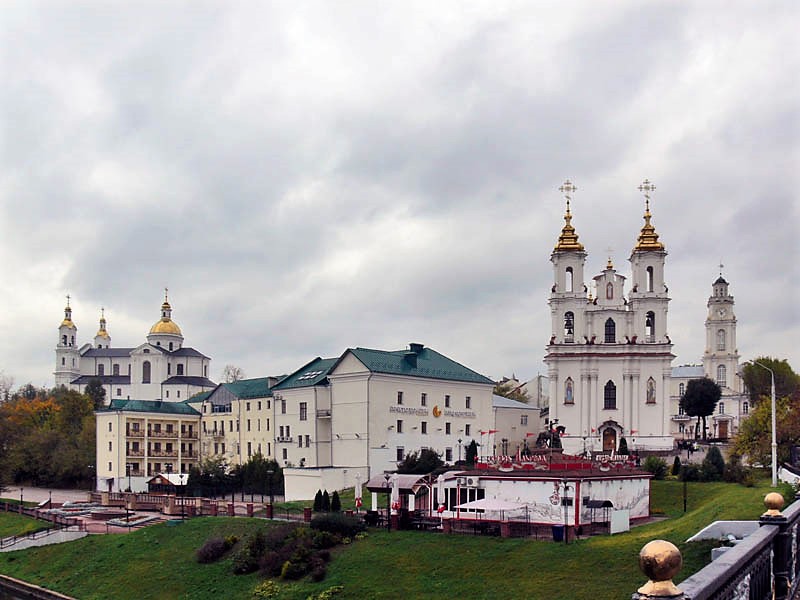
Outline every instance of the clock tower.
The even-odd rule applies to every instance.
[[[717,382],[723,389],[723,393],[741,392],[741,382],[738,376],[738,365],[739,357],[736,341],[736,318],[734,312],[734,298],[729,294],[728,283],[721,274],[713,284],[712,293],[707,304],[709,310],[705,324],[706,330],[706,346],[703,358],[704,371],[708,377]]]

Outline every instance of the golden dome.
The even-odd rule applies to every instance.
[[[61,325],[62,327],[64,326],[72,328],[76,328],[74,324],[70,318],[66,318],[62,321]]]
[[[655,190],[655,186],[650,183],[646,178],[642,185],[638,189],[644,193],[646,201],[646,208],[644,216],[645,223],[638,237],[635,250],[653,250],[662,251],[666,248],[663,243],[658,241],[658,235],[650,221],[652,216],[650,212],[649,203],[650,199],[649,192]]]
[[[109,336],[106,330],[102,329],[99,329],[96,335],[96,337],[109,338]]]
[[[559,237],[558,242],[555,247],[555,251],[584,251],[584,246],[578,241],[578,237],[571,223],[572,216],[570,209],[570,202],[571,198],[570,194],[578,189],[568,180],[558,189],[565,193],[566,203],[566,211],[564,216],[565,224]]]
[[[150,334],[163,334],[182,335],[180,328],[175,322],[168,318],[162,318],[151,327]]]

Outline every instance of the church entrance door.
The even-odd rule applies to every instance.
[[[718,423],[718,437],[721,439],[728,439],[728,421],[723,420]]]
[[[604,430],[603,435],[603,452],[614,452],[616,449],[616,432],[613,428],[609,427]]]

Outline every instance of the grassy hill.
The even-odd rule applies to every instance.
[[[620,535],[590,538],[567,545],[541,541],[371,530],[367,538],[337,550],[324,582],[306,582],[281,584],[278,600],[301,600],[338,584],[345,589],[337,598],[381,599],[408,598],[464,599],[501,598],[600,600],[627,597],[646,581],[637,567],[638,551],[651,539],[669,539],[683,550],[685,565],[677,580],[687,577],[708,562],[710,544],[686,544],[684,540],[710,522],[719,519],[757,519],[764,509],[762,499],[770,489],[765,482],[753,488],[721,483],[690,483],[688,513],[682,513],[682,484],[678,482],[653,482],[652,511],[670,517]],[[269,526],[263,519],[196,518],[178,526],[156,525],[124,535],[91,536],[75,542],[0,555],[0,572],[57,590],[81,599],[170,599],[174,598],[248,600],[260,579],[257,575],[231,576],[229,558],[208,566],[195,563],[194,552],[208,537],[233,534],[241,535],[254,528]],[[0,514],[0,527],[8,515]]]

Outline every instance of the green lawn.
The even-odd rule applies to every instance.
[[[24,516],[11,512],[0,512],[0,538],[4,538],[19,535],[23,535],[46,528],[47,524],[32,518]]]
[[[282,584],[279,600],[302,600],[334,585],[344,585],[344,592],[336,598],[380,599],[407,598],[465,599],[500,598],[600,600],[627,597],[646,581],[636,566],[640,548],[651,539],[668,539],[681,548],[686,565],[677,580],[685,578],[708,561],[710,544],[686,544],[683,540],[715,519],[756,519],[764,510],[762,501],[769,488],[767,483],[751,488],[720,483],[688,484],[688,513],[682,512],[682,483],[653,481],[652,508],[671,518],[639,527],[628,533],[587,539],[567,545],[544,541],[454,536],[429,533],[371,530],[367,538],[336,551],[325,581],[317,583]],[[194,551],[212,535],[241,534],[254,527],[270,526],[262,520],[219,518],[198,518],[177,526],[158,525],[123,535],[92,536],[75,542],[0,555],[0,572],[59,590],[81,599],[220,598],[249,600],[259,577],[230,575],[230,559],[208,566],[194,562]]]

